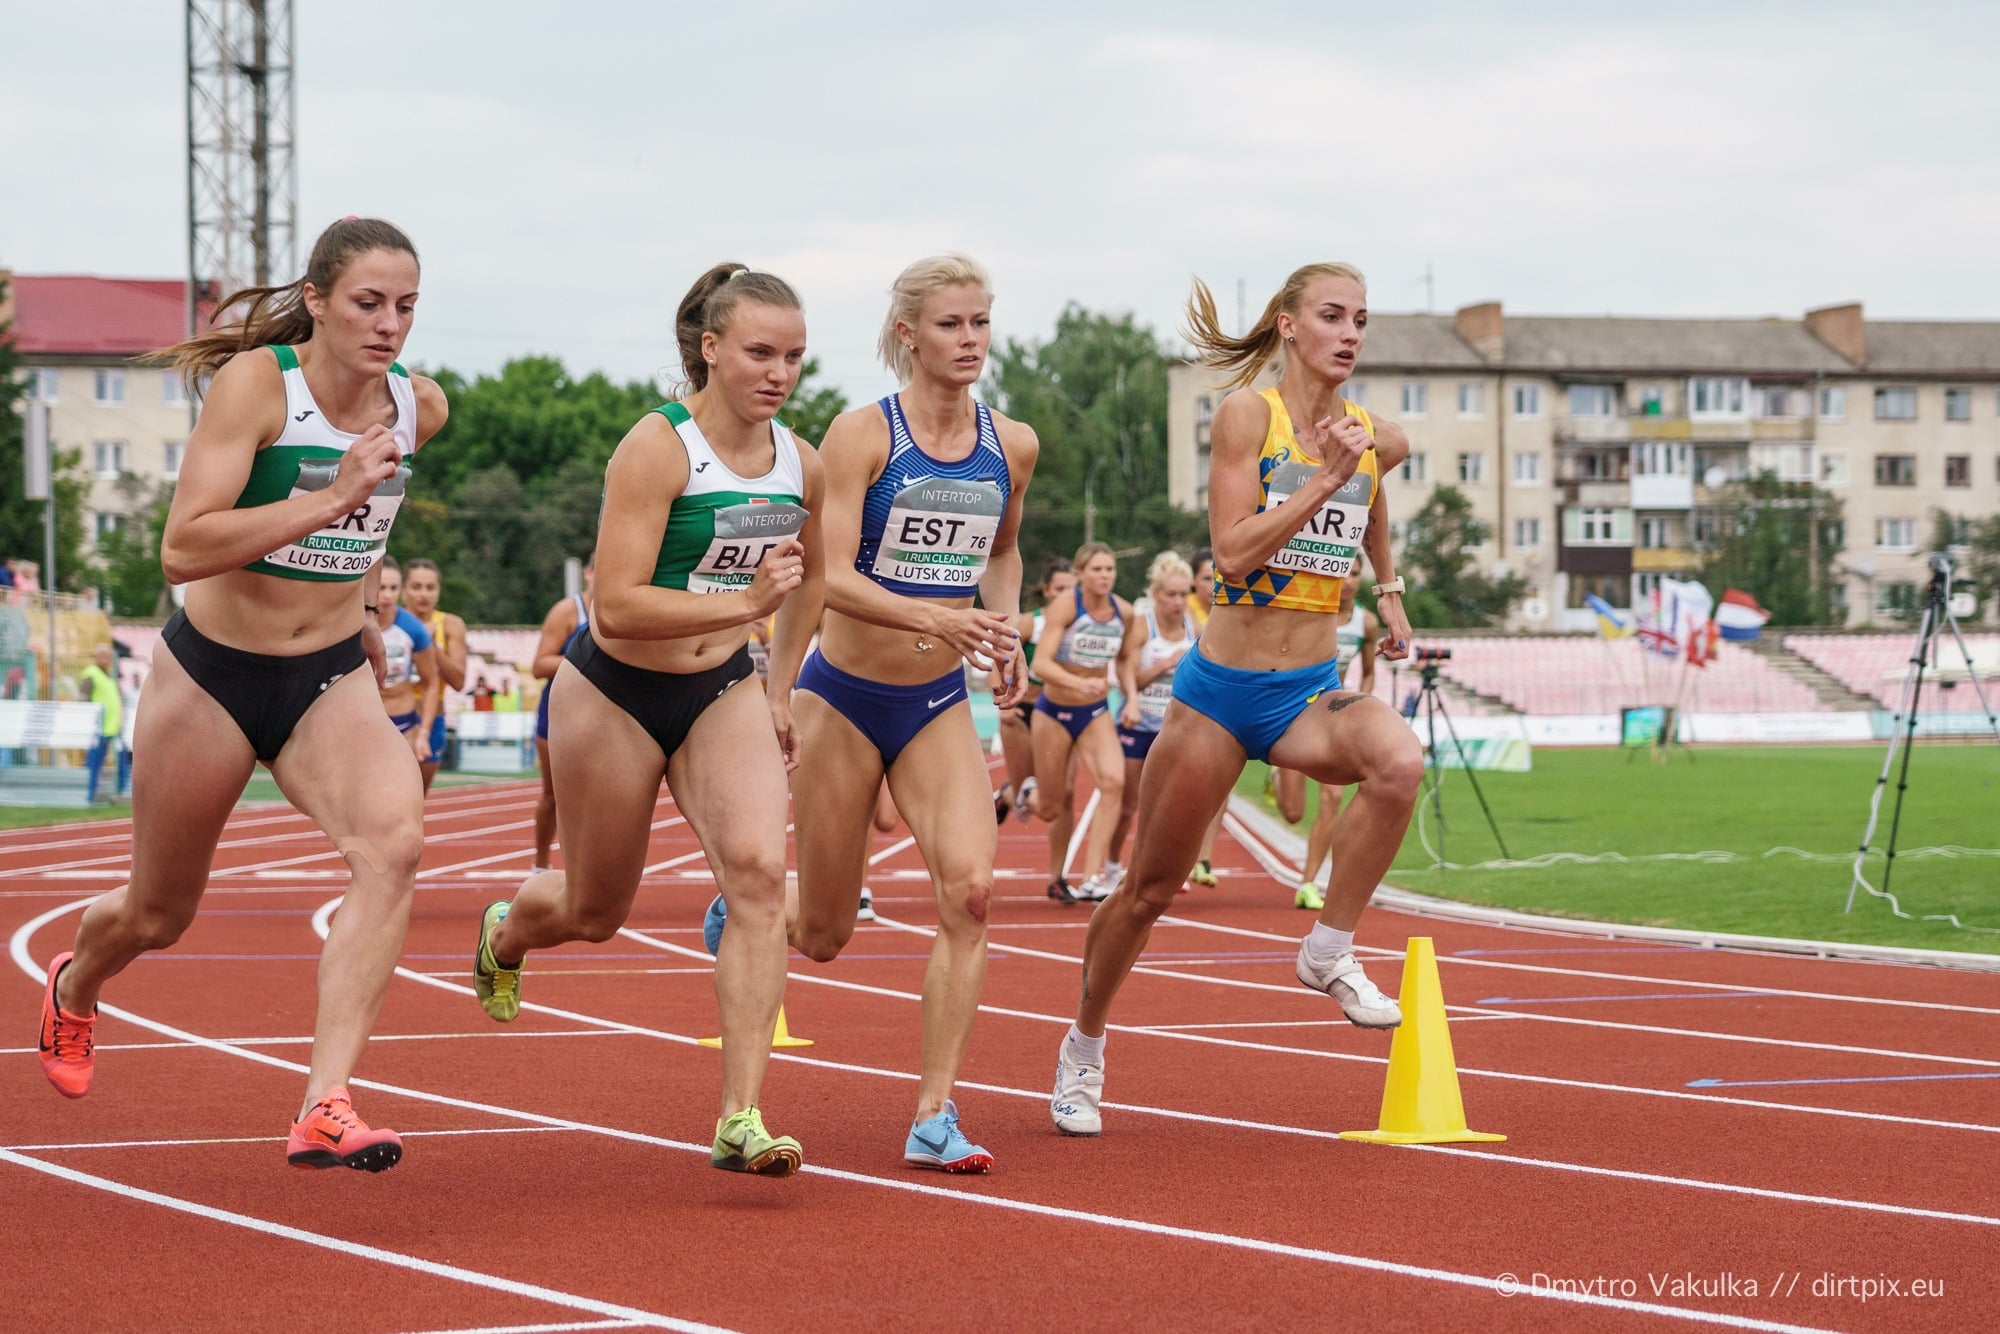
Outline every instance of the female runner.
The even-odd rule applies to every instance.
[[[1339,689],[1337,662],[1342,582],[1364,546],[1377,577],[1378,613],[1389,630],[1381,652],[1392,658],[1406,657],[1410,633],[1391,563],[1388,516],[1368,414],[1340,394],[1366,338],[1366,295],[1359,271],[1342,264],[1312,264],[1294,272],[1249,333],[1233,338],[1222,330],[1208,289],[1197,282],[1189,309],[1192,339],[1207,364],[1236,372],[1214,424],[1209,523],[1220,582],[1216,604],[1197,647],[1176,669],[1173,699],[1140,793],[1132,874],[1089,923],[1078,1018],[1061,1045],[1050,1115],[1061,1132],[1099,1134],[1105,1028],[1113,998],[1196,857],[1204,825],[1250,757],[1297,769],[1318,781],[1360,784],[1338,821],[1324,911],[1297,955],[1300,982],[1335,997],[1351,1023],[1370,1028],[1396,1027],[1401,1010],[1369,981],[1353,952],[1353,929],[1406,831],[1422,771],[1422,754],[1412,731],[1383,701]],[[1247,387],[1278,356],[1284,365],[1277,387],[1258,392]]]
[[[377,622],[382,632],[385,663],[380,692],[384,711],[398,730],[409,742],[421,766],[430,764],[435,756],[432,723],[442,719],[442,690],[438,651],[426,624],[401,604],[404,576],[393,557],[384,556],[379,569]]]
[[[1092,542],[1078,549],[1074,564],[1078,582],[1069,596],[1046,607],[1043,634],[1054,649],[1038,656],[1044,684],[1032,726],[1036,761],[1037,813],[1051,824],[1049,897],[1065,903],[1102,900],[1115,888],[1103,872],[1118,809],[1123,801],[1124,759],[1108,705],[1111,671],[1132,616],[1130,606],[1112,591],[1116,576],[1115,558],[1107,545]],[[1074,816],[1073,758],[1080,758],[1098,791],[1098,817],[1091,820],[1083,853],[1083,880],[1072,888],[1065,875]]]
[[[368,1127],[354,1112],[346,1086],[374,1023],[404,941],[421,838],[421,778],[410,748],[384,714],[375,690],[383,667],[376,570],[404,490],[405,459],[444,424],[448,406],[437,384],[398,365],[418,300],[419,260],[407,236],[386,221],[348,218],[322,232],[299,282],[233,294],[218,307],[242,318],[164,351],[192,386],[212,377],[182,465],[162,540],[162,564],[169,580],[187,585],[185,606],[167,622],[155,651],[135,737],[132,881],[86,908],[73,947],[50,962],[39,1041],[44,1072],[64,1095],[82,1097],[93,1079],[92,1028],[101,987],[141,954],[173,945],[195,917],[224,823],[260,761],[292,803],[330,836],[352,875],[320,956],[318,1014],[303,1101],[286,1142],[291,1165],[382,1171],[401,1159],[396,1132]]]
[[[495,902],[483,914],[475,955],[475,989],[490,1017],[510,1022],[519,1010],[521,965],[526,953],[575,940],[604,941],[624,925],[639,886],[662,778],[699,841],[738,924],[716,958],[715,983],[721,1014],[723,1086],[710,1163],[723,1170],[786,1177],[804,1161],[797,1140],[767,1132],[758,1102],[786,977],[785,882],[786,770],[798,759],[789,690],[820,612],[822,581],[817,520],[822,480],[817,455],[775,418],[797,383],[805,353],[805,324],[795,292],[775,276],[724,263],[699,278],[679,306],[675,326],[691,393],[648,414],[630,430],[608,464],[592,622],[575,640],[552,685],[549,747],[567,867],[532,874],[511,902]],[[753,623],[777,611],[768,697],[755,678],[747,646]]]
[[[440,610],[441,572],[436,562],[427,558],[414,558],[404,566],[402,603],[429,633],[437,655],[437,666],[442,690],[465,691],[468,650],[465,622],[460,616]],[[429,730],[429,755],[421,764],[425,793],[431,789],[437,772],[444,759],[447,743],[447,723],[441,697]],[[422,677],[428,690],[430,675]]]
[[[1124,700],[1116,727],[1125,762],[1123,794],[1107,853],[1107,877],[1114,887],[1126,870],[1119,860],[1136,808],[1143,767],[1171,703],[1173,674],[1181,659],[1192,647],[1198,634],[1189,606],[1192,571],[1177,552],[1159,552],[1149,569],[1148,598],[1128,624],[1116,668]]]
[[[530,673],[544,683],[538,699],[534,741],[540,785],[534,820],[535,842],[533,870],[547,870],[551,864],[551,851],[558,834],[552,767],[548,747],[549,708],[553,678],[576,639],[588,630],[595,569],[594,555],[583,564],[581,593],[565,597],[550,608],[542,623]]]

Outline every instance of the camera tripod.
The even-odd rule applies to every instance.
[[[1457,755],[1503,858],[1511,859],[1490,809],[1486,802],[1445,706],[1437,682],[1440,669],[1436,661],[1421,657],[1421,649],[1418,664],[1421,684],[1418,707],[1422,709],[1426,724],[1425,764],[1430,773],[1430,799],[1438,828],[1438,842],[1434,865],[1444,867],[1444,842],[1446,823],[1442,805],[1442,784],[1445,766],[1437,746],[1437,721],[1442,718],[1452,746]]]
[[[1944,553],[1934,553],[1930,558],[1931,574],[1917,640],[1899,695],[1898,712],[1893,716],[1887,753],[1871,799],[1869,816],[1856,857],[1844,912],[1851,912],[1857,889],[1866,886],[1862,868],[1878,823],[1881,799],[1900,744],[1902,755],[1880,893],[1887,897],[1908,780],[1909,761],[1917,726],[1917,710],[1927,664],[1936,671],[1940,630],[1949,629],[1988,724],[2000,742],[2000,722],[1988,700],[1971,655],[1948,603],[1953,578],[1951,561]]]

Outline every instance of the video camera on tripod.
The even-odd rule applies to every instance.
[[[1414,647],[1411,653],[1410,661],[1418,664],[1442,662],[1451,660],[1454,651],[1448,647]]]

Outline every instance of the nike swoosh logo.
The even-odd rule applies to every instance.
[[[956,698],[955,692],[937,700],[927,700],[927,708],[935,708]]]
[[[344,678],[345,673],[338,673],[328,678],[321,683],[318,688],[318,693],[323,693],[334,684]]]
[[[314,409],[307,409],[293,419],[298,422],[303,422],[314,413]]]
[[[339,1132],[335,1132],[324,1130],[320,1132],[325,1139],[330,1143],[337,1146],[344,1140],[344,1129]]]

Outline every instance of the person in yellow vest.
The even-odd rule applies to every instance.
[[[122,734],[123,702],[114,667],[114,652],[110,643],[103,643],[95,650],[92,662],[81,671],[79,683],[81,697],[102,708],[100,737],[90,750],[86,761],[88,773],[88,800],[94,804],[103,761],[108,753],[120,748]],[[121,751],[119,792],[123,790],[126,764]]]
[[[440,611],[441,573],[437,563],[427,558],[413,558],[404,567],[403,605],[430,630],[444,690],[465,691],[468,652],[466,627],[462,617]],[[431,725],[430,758],[421,762],[420,769],[427,796],[446,751],[446,713],[442,700]]]

